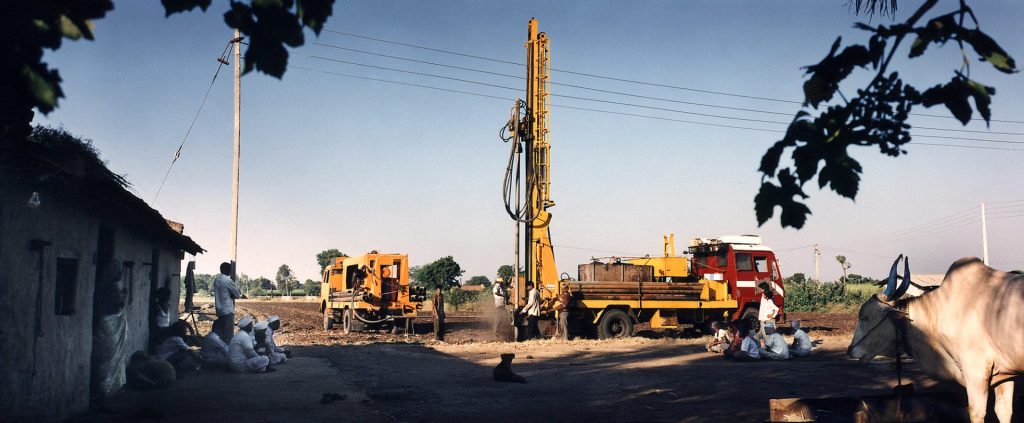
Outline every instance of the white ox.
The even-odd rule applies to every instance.
[[[896,270],[902,255],[893,264],[885,291],[869,300],[860,308],[856,330],[847,354],[865,363],[879,355],[893,357],[903,351],[915,358],[925,372],[937,378],[956,381],[965,387],[968,395],[968,409],[972,423],[985,421],[990,388],[995,392],[995,412],[1000,422],[1011,422],[1013,408],[1013,377],[1024,374],[1024,275],[993,270],[977,258],[962,258],[951,265],[940,287],[915,298],[902,298],[910,282],[909,264],[905,262],[905,271],[901,285],[896,286]]]

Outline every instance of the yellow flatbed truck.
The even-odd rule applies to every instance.
[[[408,255],[402,254],[381,254],[374,251],[367,254],[355,257],[342,256],[335,259],[323,270],[321,292],[321,309],[325,330],[331,330],[336,324],[340,324],[344,333],[361,330],[369,326],[389,326],[393,329],[409,327],[426,297],[425,288],[409,285]]]

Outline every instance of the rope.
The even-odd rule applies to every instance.
[[[210,84],[205,93],[203,99],[180,144],[176,151],[172,160],[151,202],[155,205],[162,189],[165,184],[174,165],[181,155],[182,150],[207,101],[209,95],[212,89],[222,67],[228,63],[227,59],[229,50],[233,43],[240,41],[240,39],[233,39],[228,42],[218,60],[218,65]]]

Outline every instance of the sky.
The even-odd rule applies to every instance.
[[[919,109],[911,124],[937,129],[916,129],[906,157],[892,158],[866,147],[851,149],[865,169],[856,202],[806,185],[812,215],[803,229],[782,229],[777,218],[758,228],[753,208],[761,156],[785,127],[800,105],[804,66],[820,61],[838,35],[848,44],[867,40],[852,24],[870,18],[852,14],[844,1],[565,1],[482,2],[340,1],[319,37],[306,30],[306,45],[291,50],[290,68],[281,80],[253,72],[242,77],[241,156],[238,263],[241,274],[273,278],[280,264],[289,264],[298,279],[318,279],[317,252],[334,247],[354,256],[373,250],[407,253],[415,266],[450,255],[471,275],[494,277],[497,267],[513,262],[514,226],[502,207],[501,183],[509,146],[497,138],[515,99],[525,95],[523,79],[421,63],[426,62],[523,77],[524,67],[465,55],[524,63],[527,21],[534,16],[550,40],[551,82],[633,94],[629,96],[554,85],[550,118],[552,234],[559,271],[575,276],[577,265],[596,257],[660,255],[662,234],[674,234],[680,253],[691,238],[756,233],[778,253],[783,273],[815,274],[814,244],[819,245],[821,280],[834,280],[843,273],[834,256],[845,254],[856,274],[882,278],[897,254],[909,255],[914,273],[942,274],[957,257],[983,255],[981,204],[986,203],[990,265],[1007,270],[1024,268],[1019,239],[1024,238],[1024,184],[1020,184],[1024,144],[1024,78],[997,72],[970,52],[972,78],[996,87],[991,126],[978,121],[962,127],[944,108]],[[60,70],[66,97],[55,112],[37,116],[36,123],[62,126],[94,143],[112,170],[127,177],[138,194],[208,250],[196,259],[198,272],[213,273],[230,255],[232,144],[232,68],[221,68],[206,103],[157,199],[153,199],[218,67],[217,59],[233,33],[223,22],[224,2],[217,2],[205,13],[195,11],[166,18],[159,2],[118,1],[115,10],[95,23],[95,41],[69,42],[43,59]],[[1024,46],[1016,31],[1024,15],[1024,2],[997,0],[971,3],[983,28],[1018,60],[1024,60]],[[904,48],[894,65],[909,82],[922,89],[949,80],[962,61],[958,47],[949,44],[909,61]],[[899,2],[898,21],[912,14],[917,2]],[[853,93],[866,74],[855,74],[843,91]],[[679,101],[752,110],[746,111],[683,104]],[[946,0],[936,10],[953,11],[956,2]],[[889,17],[874,16],[871,23],[892,24]],[[397,69],[446,77],[438,78],[381,68]],[[712,92],[787,101],[771,101]]]

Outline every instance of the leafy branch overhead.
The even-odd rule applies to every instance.
[[[991,118],[990,103],[996,89],[972,79],[965,45],[970,45],[979,58],[1003,73],[1017,73],[1015,61],[997,42],[981,31],[973,12],[963,1],[958,10],[933,18],[918,27],[918,23],[935,5],[938,0],[928,0],[905,22],[891,26],[856,24],[856,28],[871,33],[867,45],[856,44],[843,47],[842,38],[837,38],[827,55],[818,63],[804,68],[809,78],[804,84],[804,108],[795,115],[783,138],[767,150],[761,161],[762,185],[755,199],[755,211],[759,224],[763,224],[774,216],[776,208],[781,208],[780,220],[783,227],[802,228],[811,211],[803,201],[808,198],[802,187],[816,177],[819,190],[827,187],[842,197],[856,199],[863,167],[847,152],[850,146],[874,146],[886,155],[897,157],[908,152],[902,148],[911,141],[911,125],[906,122],[914,106],[932,107],[943,104],[963,125],[971,121],[975,109],[987,125]],[[960,69],[954,70],[951,80],[921,92],[903,80],[897,71],[889,72],[888,68],[901,43],[908,36],[915,36],[909,52],[910,59],[922,56],[930,45],[956,42],[965,54]],[[874,78],[850,99],[839,89],[842,82],[858,69],[874,72]],[[837,93],[842,101],[831,104]],[[788,152],[788,158],[784,164],[782,159]],[[964,26],[969,18],[972,26]]]
[[[30,135],[34,109],[46,114],[57,108],[59,99],[64,97],[59,72],[42,61],[44,49],[58,50],[64,38],[75,40],[84,39],[93,40],[93,20],[102,18],[115,7],[112,0],[24,0],[8,2],[0,16],[0,27],[5,35],[0,38],[0,48],[5,54],[0,66],[0,101],[0,142],[23,141]],[[246,1],[231,1],[224,18],[229,27],[238,29],[245,35],[248,45],[245,54],[245,72],[256,70],[278,78],[282,77],[287,67],[288,52],[285,46],[296,47],[305,44],[303,28],[310,28],[318,36],[333,10],[334,0],[250,0]],[[206,12],[213,0],[161,0],[167,16],[198,9]]]

